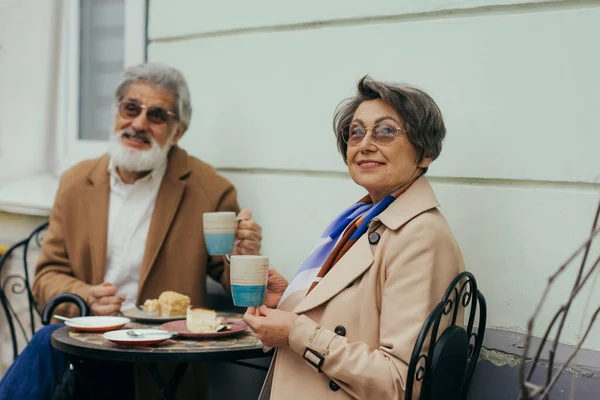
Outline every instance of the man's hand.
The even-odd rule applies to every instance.
[[[269,308],[276,308],[278,305],[280,300],[288,285],[288,283],[286,279],[274,269],[269,269],[268,279],[267,290],[264,300],[264,304]]]
[[[102,316],[109,316],[116,315],[119,311],[124,300],[122,297],[116,296],[118,288],[107,282],[103,282],[102,284],[91,287],[88,296],[87,302],[91,309],[93,315]]]
[[[260,253],[262,237],[262,229],[260,225],[250,219],[253,217],[251,211],[247,209],[243,209],[237,216],[241,219],[236,228],[236,244],[231,255],[259,255]]]

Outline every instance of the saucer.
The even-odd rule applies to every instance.
[[[125,330],[116,330],[107,332],[102,336],[106,339],[112,342],[120,345],[135,346],[147,346],[163,342],[171,338],[174,334],[157,329],[127,329]],[[139,333],[143,333],[148,334],[137,337],[133,337],[127,334],[127,332],[132,330]]]
[[[244,322],[236,320],[225,320],[221,323],[226,326],[227,330],[217,332],[197,333],[190,332],[187,328],[187,324],[186,320],[179,320],[166,323],[160,326],[161,329],[179,333],[179,337],[194,339],[213,339],[235,335],[245,331],[248,327]]]
[[[186,315],[179,316],[163,317],[158,316],[150,314],[136,308],[132,308],[127,310],[123,311],[123,315],[135,321],[141,322],[152,323],[162,323],[180,319],[186,319]]]
[[[89,316],[85,317],[79,317],[71,318],[71,321],[66,321],[64,324],[76,330],[86,332],[104,332],[122,328],[125,325],[130,322],[130,318],[110,316]]]

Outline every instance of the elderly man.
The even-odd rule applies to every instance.
[[[54,296],[63,293],[76,293],[87,301],[94,315],[114,315],[132,304],[124,299],[139,303],[149,298],[156,298],[163,290],[173,290],[190,296],[193,305],[203,305],[206,300],[206,273],[229,289],[229,271],[223,256],[209,258],[205,247],[202,226],[202,213],[218,211],[239,211],[234,186],[205,163],[188,154],[176,145],[189,126],[192,111],[188,86],[182,74],[173,68],[158,64],[143,64],[125,69],[115,92],[117,110],[109,152],[99,158],[82,162],[65,172],[61,179],[33,286],[33,293],[41,308]],[[64,357],[49,346],[49,336],[58,325],[43,328],[7,373],[0,387],[0,398],[46,398],[53,393],[56,382],[65,366]],[[234,254],[258,254],[261,246],[261,227],[252,221],[249,209],[239,213],[242,220],[238,225]],[[154,398],[158,393],[152,384],[138,385],[136,389],[137,398]],[[185,377],[179,392],[198,397],[190,387],[197,386],[198,378],[186,387]],[[75,311],[70,304],[59,312],[71,316]],[[136,371],[136,382],[141,382],[143,371]]]

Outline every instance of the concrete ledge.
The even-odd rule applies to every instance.
[[[485,360],[481,360],[478,364],[470,387],[468,400],[498,400],[517,399],[520,391],[519,384],[519,368],[511,365],[501,365]],[[582,400],[597,400],[600,392],[600,377],[597,373],[589,376],[579,374],[567,369],[561,376],[551,393],[551,400],[569,400],[573,399]],[[534,373],[532,381],[541,383],[545,378],[547,367],[540,366]]]
[[[519,359],[522,354],[524,347],[526,334],[492,328],[486,330],[483,345],[485,351],[482,350],[481,358],[489,361],[498,366],[505,365],[513,366],[518,365]],[[584,373],[596,372],[596,375],[600,374],[600,351],[596,351],[582,348],[578,352],[576,356],[571,363],[570,369],[576,372]],[[564,364],[570,355],[575,350],[575,346],[564,344],[558,344],[555,362],[559,365]],[[542,355],[542,360],[547,361],[548,350],[550,349],[552,342],[546,342]],[[541,341],[541,338],[533,337],[531,349],[537,349]],[[533,357],[533,351],[530,350],[529,357]]]

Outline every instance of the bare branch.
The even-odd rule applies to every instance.
[[[583,250],[591,243],[592,243],[595,238],[600,232],[600,228],[598,228],[593,231],[588,239],[567,259],[549,279],[550,282],[554,281],[554,279],[564,271],[567,267],[581,252]]]
[[[572,301],[590,278],[600,263],[600,256],[599,256],[584,277],[580,284],[574,288],[568,299],[566,304],[562,306],[555,314],[550,324],[544,333],[542,341],[532,361],[532,365],[525,379],[525,368],[524,363],[521,363],[520,372],[521,382],[524,382],[530,379],[540,359],[544,344],[545,344],[548,338],[549,334],[555,323],[557,318],[562,315],[561,324],[564,324],[568,310]],[[536,312],[530,319],[528,325],[528,333],[525,340],[525,344],[523,354],[523,358],[525,359],[529,351],[530,342],[533,328],[533,323],[537,315],[537,309]],[[549,281],[542,297],[543,301],[539,304],[542,304],[546,297],[551,287],[551,282]],[[523,394],[526,390],[525,386],[521,384],[522,392]],[[556,344],[560,335],[557,333],[554,344]],[[556,351],[555,347],[552,348]],[[559,333],[561,329],[559,328]]]
[[[541,298],[539,302],[534,311],[533,316],[530,320],[530,324],[528,324],[528,330],[533,328],[533,321],[539,312],[543,304],[546,299],[551,286],[554,281],[568,266],[577,256],[583,250],[587,248],[593,241],[600,231],[600,228],[599,228],[592,231],[589,238],[563,263],[553,275],[548,278],[547,285]],[[593,225],[596,226],[596,220]],[[599,211],[600,209],[600,202],[599,204]]]
[[[528,320],[527,333],[519,373],[521,391],[519,399],[530,400],[535,398],[539,395],[542,400],[548,399],[550,391],[582,346],[588,335],[600,311],[600,307],[595,311],[582,338],[566,362],[556,374],[552,374],[557,349],[565,323],[574,300],[595,272],[600,262],[600,255],[594,262],[587,272],[585,271],[592,243],[600,231],[599,223],[600,219],[600,202],[599,202],[588,239],[548,278],[546,286],[532,317]],[[531,346],[533,328],[536,319],[549,294],[551,287],[558,276],[564,272],[573,261],[582,251],[584,252],[582,260],[578,268],[577,275],[573,283],[572,289],[566,301],[554,315],[544,334],[540,344],[532,360],[532,364],[526,376],[525,371],[525,362]],[[552,346],[549,352],[549,362],[544,385],[536,385],[529,381],[540,361],[543,350],[548,340],[549,336],[558,320],[557,332],[552,341]],[[588,296],[588,302],[592,298]]]
[[[540,360],[541,354],[543,350],[544,346],[553,327],[556,321],[560,315],[564,312],[565,308],[562,306],[554,316],[550,324],[544,333],[543,337],[536,354],[532,360],[532,367],[529,372],[527,376],[527,380],[531,379],[531,377],[535,369],[535,367]]]
[[[592,236],[597,225],[599,214],[600,216],[600,203],[599,203],[591,230],[590,234],[590,238],[585,246],[585,250],[583,258],[579,268],[577,276],[573,285],[572,293],[565,306],[565,312],[562,314],[562,318],[558,328],[557,333],[554,339],[551,355],[552,359],[549,365],[550,370],[553,364],[553,355],[555,354],[558,347],[560,337],[562,333],[568,313],[572,304],[573,300],[585,283],[595,268],[597,264],[592,267],[581,285],[580,284],[591,246],[592,242]]]
[[[585,252],[578,275],[576,279],[575,284],[574,286],[578,286],[580,281],[581,281],[581,276],[588,256],[592,241],[590,240],[586,248]],[[592,235],[598,224],[598,222],[600,215],[600,203],[599,203],[591,230],[590,235]]]
[[[571,354],[565,363],[552,380],[549,385],[547,385],[542,395],[550,393],[549,392],[556,383],[558,379],[570,363],[582,346],[592,328],[595,321],[597,317],[600,312],[600,307],[598,307],[594,313],[592,317],[584,335],[573,352]]]
[[[575,398],[575,376],[572,376],[571,379],[570,391],[569,400],[574,400]]]

